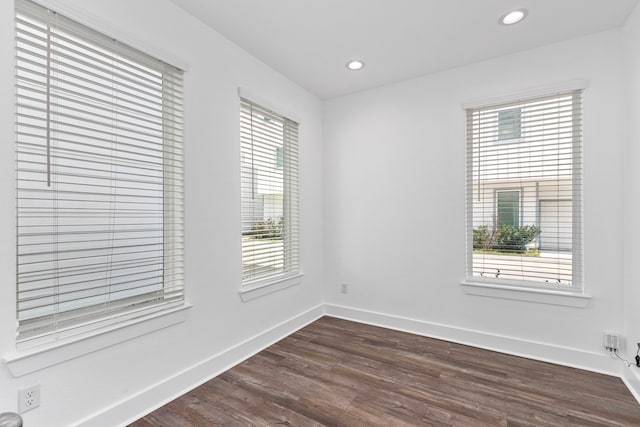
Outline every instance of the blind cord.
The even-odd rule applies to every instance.
[[[46,73],[46,157],[47,179],[47,187],[51,187],[51,26],[50,23],[47,27],[47,50]]]

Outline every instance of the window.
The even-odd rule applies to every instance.
[[[519,139],[521,136],[521,108],[512,108],[504,110],[498,112],[498,140],[502,141],[506,140]]]
[[[577,291],[582,291],[582,139],[581,90],[573,90],[540,97],[499,104],[467,109],[467,277],[469,281],[529,287],[550,288]],[[518,144],[496,144],[506,134],[519,137]]]
[[[18,346],[23,347],[80,334],[163,311],[183,304],[183,177],[182,71],[29,1],[16,0],[16,58],[17,289]]]
[[[496,202],[497,222],[498,226],[506,225],[519,227],[520,219],[520,191],[496,191]]]
[[[242,98],[240,113],[241,137],[241,179],[242,245],[243,285],[255,284],[265,281],[271,281],[295,275],[299,272],[298,217],[298,124],[268,109]]]
[[[278,146],[277,148],[276,146],[276,168],[281,169],[283,168],[284,163],[284,159],[283,154],[284,156],[283,148],[282,146]]]

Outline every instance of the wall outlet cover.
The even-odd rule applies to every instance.
[[[18,389],[19,413],[23,413],[40,406],[40,384],[27,387]]]

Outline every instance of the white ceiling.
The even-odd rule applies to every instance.
[[[241,47],[321,98],[326,99],[470,63],[621,26],[639,0],[170,0],[198,18]],[[498,24],[498,19],[503,13],[517,8],[528,8],[528,17],[519,24],[509,27]],[[365,69],[357,72],[348,71],[344,65],[350,58],[362,58],[366,63]]]

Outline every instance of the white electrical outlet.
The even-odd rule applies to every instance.
[[[348,284],[344,283],[342,283],[341,286],[341,293],[343,294],[347,294],[348,292]]]
[[[19,389],[18,393],[19,399],[19,412],[23,413],[30,410],[40,406],[40,384],[28,387]]]
[[[603,346],[609,351],[618,351],[620,348],[620,336],[617,334],[609,332],[604,332],[603,337]]]

